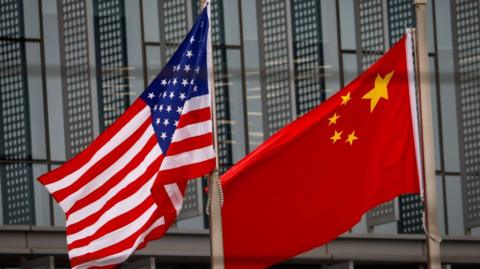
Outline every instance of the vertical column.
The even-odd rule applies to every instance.
[[[291,0],[292,14],[292,26],[294,65],[294,74],[296,97],[296,111],[297,115],[302,115],[318,105],[322,101],[325,99],[325,81],[324,76],[325,70],[323,64],[323,55],[321,13],[320,1],[314,0]]]
[[[87,25],[86,0],[57,0],[59,19],[60,47],[61,53],[63,97],[66,150],[67,159],[82,151],[91,141],[93,137],[92,102],[90,87],[88,42]]]
[[[99,111],[100,116],[99,121],[101,131],[109,126],[126,110],[129,105],[128,69],[125,18],[125,13],[124,0],[97,0],[93,2],[94,18],[95,40],[95,52],[97,65],[97,88]]]
[[[291,83],[290,65],[291,51],[289,51],[289,18],[287,15],[288,2],[285,0],[278,1],[272,0],[257,1],[257,12],[260,55],[260,68],[261,78],[264,131],[265,138],[267,138],[289,122],[296,116],[292,114],[292,107],[293,103],[292,96],[293,86]]]
[[[480,129],[478,128],[480,115],[480,57],[477,56],[480,54],[480,1],[476,0],[452,0],[451,3],[453,18],[452,22],[454,50],[454,61],[456,80],[456,93],[459,129],[462,187],[464,214],[464,224],[467,231],[472,228],[480,226]]]
[[[31,146],[29,116],[29,107],[25,44],[23,40],[24,36],[23,0],[0,0],[0,34],[2,38],[0,42],[0,154],[4,160],[22,160],[31,159]],[[3,218],[5,224],[35,224],[33,197],[32,170],[31,166],[25,163],[14,163],[0,164],[0,178],[2,194]]]

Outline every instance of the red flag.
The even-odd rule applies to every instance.
[[[418,137],[414,88],[411,37],[407,34],[375,64],[346,87],[315,109],[282,129],[222,176],[225,201],[222,209],[224,246],[226,268],[264,268],[331,241],[357,223],[363,214],[377,205],[390,200],[401,194],[420,192]]]

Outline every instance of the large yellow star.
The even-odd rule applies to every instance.
[[[337,119],[341,116],[336,114],[338,113],[334,113],[334,115],[332,117],[328,118],[329,122],[328,126],[330,126],[332,124],[336,124]]]
[[[342,96],[341,95],[342,101],[341,105],[346,105],[351,99],[351,94],[349,91],[346,95]]]
[[[334,145],[338,139],[339,141],[341,138],[341,134],[342,136],[343,131],[337,132],[338,131],[334,131],[334,135],[330,138],[333,142]]]
[[[350,134],[349,134],[347,139],[346,142],[347,144],[348,142],[351,146],[353,143],[353,141],[358,139],[359,138],[355,136],[355,130]]]
[[[389,73],[383,78],[378,74],[375,80],[375,84],[373,89],[372,89],[363,96],[362,99],[370,99],[370,112],[374,112],[373,111],[380,99],[381,98],[388,100],[388,91],[387,86],[392,77],[394,73],[394,71],[393,71]]]

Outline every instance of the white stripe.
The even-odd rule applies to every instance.
[[[103,213],[99,219],[94,223],[73,234],[67,234],[67,243],[70,244],[80,239],[82,239],[92,235],[100,229],[104,225],[111,220],[133,209],[151,197],[151,193],[150,192],[156,177],[157,173],[145,184],[140,188],[133,194],[125,199],[117,203],[112,207]]]
[[[172,139],[172,142],[176,142],[180,141],[193,137],[205,134],[212,132],[212,127],[211,122],[212,121],[208,120],[202,122],[191,124],[175,130],[175,132]]]
[[[127,165],[142,149],[146,144],[150,138],[154,136],[155,132],[152,126],[150,124],[148,127],[139,139],[118,159],[110,166],[104,168],[105,170],[100,173],[89,182],[67,197],[62,201],[59,204],[67,213],[75,203],[79,200],[85,197],[107,182],[110,179]]]
[[[164,185],[164,187],[176,211],[177,215],[178,216],[182,208],[183,200],[184,197],[183,196],[177,184],[175,183],[170,184]]]
[[[145,225],[152,216],[157,208],[157,204],[153,204],[150,208],[132,222],[118,229],[90,242],[88,245],[76,248],[69,250],[69,257],[73,258],[98,251],[121,242],[123,240],[133,235],[140,228]]]
[[[165,224],[165,220],[163,216],[160,219],[156,221],[140,236],[137,239],[132,247],[122,251],[106,257],[94,260],[81,264],[77,266],[73,267],[73,269],[81,269],[93,267],[98,266],[104,266],[122,263],[124,261],[129,257],[144,240],[146,236],[148,236],[151,231],[160,226]]]
[[[117,146],[130,136],[148,117],[150,117],[150,109],[147,105],[146,107],[137,114],[123,127],[104,145],[96,152],[88,162],[79,169],[60,180],[50,184],[46,185],[46,188],[52,193],[67,187],[74,183],[80,176]]]
[[[210,145],[205,147],[186,152],[176,155],[165,157],[162,163],[160,170],[161,171],[172,169],[182,166],[197,163],[211,159],[215,157],[215,153],[212,145]]]
[[[416,159],[419,178],[420,190],[422,197],[424,193],[423,174],[423,170],[420,153],[419,124],[419,116],[417,108],[417,91],[415,85],[414,65],[413,58],[413,54],[412,33],[410,29],[407,32],[406,44],[407,68],[409,84],[409,90],[411,114],[412,119],[413,131],[415,146]]]
[[[182,114],[185,114],[195,110],[202,109],[208,107],[210,107],[210,99],[209,94],[205,94],[200,96],[194,97],[186,101],[182,110]]]
[[[161,154],[161,150],[157,143],[153,148],[147,155],[144,160],[123,179],[116,186],[112,188],[103,196],[98,200],[79,210],[75,212],[70,215],[67,221],[67,225],[71,225],[76,223],[82,220],[100,209],[112,198],[120,192],[124,188],[144,174],[149,165],[157,159]]]

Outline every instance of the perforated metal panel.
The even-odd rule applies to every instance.
[[[87,27],[86,0],[58,0],[59,18],[60,47],[61,51],[63,93],[65,134],[66,146],[66,151],[67,159],[82,151],[91,141],[93,136],[92,107],[89,68],[88,40]]]
[[[98,0],[93,2],[93,6],[95,18],[94,29],[95,27],[95,44],[97,68],[97,85],[98,101],[100,117],[100,129],[102,130],[111,125],[126,109],[129,105],[128,86],[127,52],[126,41],[125,16],[124,0]]]
[[[390,45],[395,43],[404,35],[406,30],[405,27],[415,27],[415,12],[412,0],[387,0],[388,23],[390,36]]]
[[[356,13],[359,30],[357,33],[362,53],[359,54],[363,70],[367,69],[370,65],[380,58],[385,50],[385,37],[383,11],[383,0],[359,0],[355,1],[356,7]]]
[[[188,18],[186,2],[185,0],[167,0],[163,1],[159,1],[159,10],[161,23],[160,24],[160,39],[163,44],[161,45],[164,51],[162,51],[162,63],[166,63],[176,50],[178,44],[182,41],[186,34],[188,29]]]
[[[389,41],[391,46],[398,41],[405,33],[405,27],[415,27],[415,15],[412,0],[387,0],[388,22],[390,36]],[[398,233],[423,233],[422,220],[423,205],[419,195],[404,195],[399,197],[399,210]]]
[[[29,116],[28,91],[25,44],[20,41],[0,41],[0,150],[0,158],[8,160],[31,159],[31,146]],[[33,197],[32,171],[30,165],[23,163],[12,163],[0,165],[0,178],[2,193],[3,218],[5,224],[35,224]],[[0,0],[0,37],[19,38],[24,37],[24,29],[23,6],[21,0]]]
[[[464,208],[465,227],[469,228],[480,226],[480,74],[480,1],[476,0],[457,0],[452,2],[452,6],[454,15],[453,26],[455,51],[454,55],[457,78],[457,99],[459,119],[462,128],[460,128],[460,138],[462,142],[462,177]]]
[[[201,194],[198,192],[202,190],[201,185],[201,179],[197,179],[191,180],[187,183],[187,188],[185,192],[185,195],[181,212],[176,220],[180,220],[187,219],[193,217],[199,216],[203,210],[203,206],[201,203]]]
[[[358,53],[360,69],[365,70],[372,64],[381,57],[385,50],[385,39],[384,12],[382,0],[360,0],[355,2],[355,13],[357,25],[357,39]],[[367,213],[367,225],[370,227],[395,221],[395,205],[393,201],[381,205]]]
[[[292,27],[295,79],[297,115],[302,115],[318,105],[321,101],[325,99],[325,94],[324,90],[325,86],[324,80],[322,34],[320,1],[316,0],[291,0],[292,12]]]
[[[289,69],[290,63],[288,31],[288,24],[290,19],[287,15],[287,0],[262,0],[257,2],[257,14],[259,38],[261,79],[263,108],[266,113],[264,113],[265,134],[271,135],[291,121],[293,117],[292,112],[292,104],[291,89]]]
[[[374,226],[392,222],[397,220],[396,219],[395,208],[395,201],[391,201],[386,203],[382,204],[371,210],[367,213],[367,219],[366,217],[367,225],[368,227],[372,227]]]

